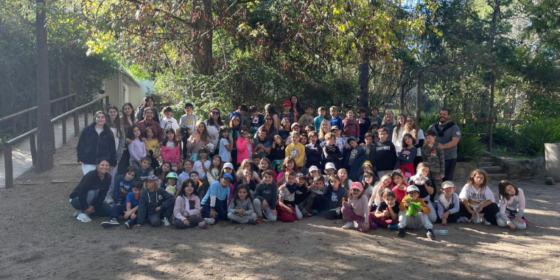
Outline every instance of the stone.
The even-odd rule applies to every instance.
[[[477,169],[477,166],[475,162],[457,162],[454,173],[453,177],[453,181],[467,181],[469,177],[471,172],[476,169]]]
[[[503,160],[501,164],[508,175],[510,179],[526,179],[534,177],[538,175],[545,170],[545,162],[544,157],[533,158],[535,159],[525,160]]]
[[[560,143],[545,143],[545,154],[546,168],[546,172],[547,176],[553,177],[556,181],[560,181]]]
[[[555,181],[553,177],[546,177],[545,180],[545,184],[548,185],[554,185],[555,183]]]

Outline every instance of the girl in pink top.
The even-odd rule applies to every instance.
[[[250,137],[250,133],[247,127],[242,127],[240,130],[241,135],[242,136],[237,139],[236,148],[237,146],[237,164],[239,164],[244,161],[243,160],[247,159],[251,159],[251,154],[252,156],[253,149],[252,145],[253,141]]]
[[[364,233],[368,232],[370,228],[369,215],[370,214],[367,197],[363,193],[363,187],[361,183],[356,182],[351,185],[350,190],[348,197],[348,202],[343,199],[341,212],[347,223],[341,228],[346,229],[350,229],[354,228],[354,222],[357,222],[359,230]],[[376,227],[372,228],[376,230]]]

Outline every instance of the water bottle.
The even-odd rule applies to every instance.
[[[440,236],[445,236],[449,234],[448,231],[449,230],[434,230],[434,234]]]

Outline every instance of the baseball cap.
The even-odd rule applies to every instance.
[[[296,125],[301,127],[299,123],[297,122],[295,122],[291,124],[291,128],[293,129]]]
[[[335,171],[337,170],[334,164],[335,163],[330,162],[326,163],[325,168],[326,169],[331,169],[331,168],[335,170]]]
[[[285,101],[283,104],[283,106],[292,106],[292,105],[291,101]]]
[[[453,188],[454,187],[454,183],[451,181],[444,181],[442,184],[442,189],[451,188]]]
[[[166,177],[168,179],[170,178],[179,179],[178,175],[176,175],[178,174],[174,172],[170,172]]]
[[[407,193],[415,191],[419,192],[419,191],[418,187],[414,185],[409,185],[411,186],[408,186],[406,191]]]
[[[339,130],[338,126],[332,126],[331,129],[331,131],[335,130]]]
[[[229,179],[232,183],[233,179],[233,178],[231,174],[227,174],[227,173],[223,175],[222,178],[224,178]]]
[[[356,141],[357,143],[357,139],[354,137],[352,136],[347,139],[347,143],[349,143],[351,141]]]
[[[351,189],[357,189],[361,191],[363,191],[363,186],[362,184],[358,182],[353,182],[350,188]]]
[[[188,102],[186,103],[185,103],[184,107],[188,107],[189,106],[194,108],[194,107],[193,103]]]
[[[314,165],[313,165],[309,168],[309,172],[315,171],[319,171],[318,167]]]
[[[303,178],[305,178],[304,174],[300,173],[297,173],[296,175],[296,179]]]
[[[233,164],[229,162],[228,162],[224,164],[223,169],[227,168],[234,169]]]
[[[141,180],[145,182],[152,181],[159,181],[159,178],[158,177],[154,175],[151,175],[147,177]]]
[[[367,165],[368,165],[373,168],[373,167],[372,163],[368,160],[364,161],[364,163],[362,164],[362,168]]]

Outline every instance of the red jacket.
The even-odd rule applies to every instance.
[[[352,136],[358,139],[360,135],[360,129],[358,121],[354,119],[349,119],[347,118],[342,121],[343,125],[343,135],[344,137],[348,137]]]
[[[142,134],[141,135],[142,137],[147,138],[146,132],[146,128],[149,126],[153,128],[154,130],[155,135],[153,137],[154,139],[158,139],[159,143],[163,141],[163,131],[159,123],[153,120],[152,120],[150,124],[147,123],[146,120],[141,120],[143,121],[138,122],[138,127],[139,127]]]

